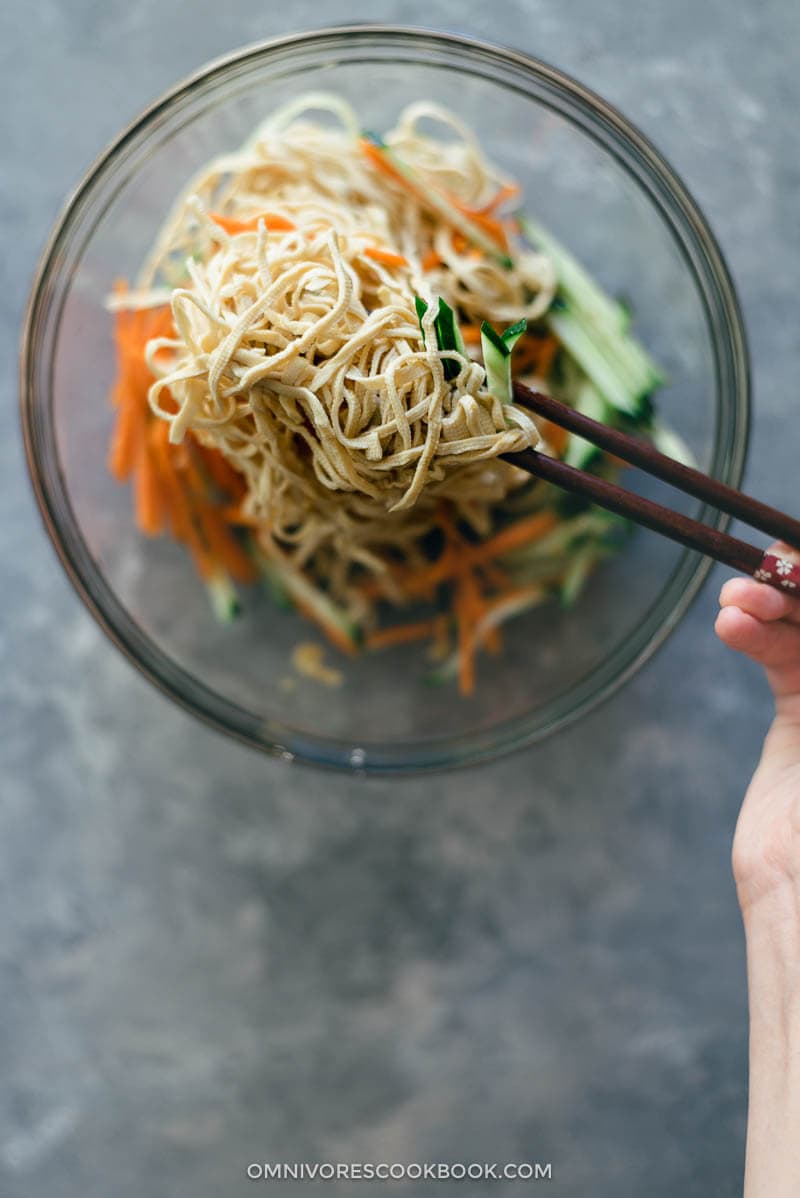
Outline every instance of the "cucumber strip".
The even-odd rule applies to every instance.
[[[491,394],[503,404],[510,404],[512,400],[510,359],[511,351],[501,337],[484,320],[481,330],[481,340],[487,388]]]
[[[549,256],[555,268],[562,298],[614,356],[619,355],[635,370],[651,380],[649,390],[665,382],[661,370],[644,348],[629,332],[631,317],[629,305],[612,299],[565,247],[550,233],[530,217],[520,217],[520,225],[525,236]]]
[[[513,403],[511,372],[511,353],[516,343],[526,330],[528,322],[523,319],[510,326],[501,334],[497,334],[490,324],[484,321],[481,327],[481,341],[488,391],[504,404]]]
[[[455,650],[439,665],[427,673],[424,677],[425,684],[432,687],[438,687],[453,679],[457,676],[459,663],[459,658],[458,651]]]
[[[631,338],[610,337],[585,320],[574,308],[562,302],[553,309],[553,315],[558,315],[580,328],[587,338],[620,375],[632,391],[650,393],[663,383],[663,376],[655,370],[647,360],[643,359]]]
[[[504,567],[515,584],[523,585],[527,583],[555,583],[562,579],[565,573],[565,556],[559,553],[540,560],[526,561],[513,565],[510,560],[504,562]]]
[[[236,589],[229,575],[225,572],[219,572],[206,581],[206,586],[211,606],[215,616],[220,623],[231,623],[241,612],[241,607]]]
[[[270,598],[275,605],[285,610],[292,610],[295,605],[283,580],[279,575],[277,571],[271,568],[271,563],[266,563],[259,558],[257,560],[263,584]]]
[[[530,216],[525,215],[518,218],[524,235],[536,248],[544,252],[551,260],[555,268],[560,288],[566,297],[591,321],[613,333],[625,333],[628,325],[628,316],[623,305],[609,297],[573,255],[547,230]]]
[[[437,320],[436,325],[440,348],[444,350],[455,351],[466,357],[466,349],[454,311],[444,299],[440,297]],[[450,364],[458,370],[458,364],[451,361]]]
[[[658,419],[654,419],[650,429],[650,435],[654,445],[660,452],[684,465],[695,468],[698,464],[694,454],[680,435],[673,429]]]
[[[513,259],[467,217],[462,214],[443,196],[419,178],[414,170],[407,164],[376,134],[364,130],[362,136],[381,152],[388,164],[410,184],[421,200],[440,213],[450,224],[461,232],[466,238],[507,269],[513,268]]]
[[[550,314],[549,324],[614,406],[638,419],[645,419],[646,413],[638,410],[641,399],[663,384],[665,379],[661,370],[637,340],[629,334],[630,314],[628,308],[610,297],[561,243],[531,217],[520,217],[520,226],[527,239],[551,258],[558,278],[560,307]],[[612,372],[620,376],[617,383],[611,378]]]
[[[594,385],[587,379],[582,382],[578,390],[574,406],[577,411],[604,424],[610,424],[612,411],[609,405]],[[574,433],[571,433],[563,459],[565,463],[579,469],[586,469],[589,465],[598,461],[603,453],[595,445]]]
[[[521,593],[502,599],[491,612],[487,613],[477,625],[473,633],[473,644],[476,648],[488,632],[520,614],[542,604],[547,597],[547,592],[540,585],[532,585]]]
[[[507,328],[500,335],[503,342],[510,352],[527,329],[527,320],[523,318]]]
[[[560,597],[562,606],[568,609],[573,607],[598,561],[605,557],[609,556],[609,549],[590,542],[577,550],[566,571],[560,589]]]
[[[438,348],[443,351],[457,352],[466,358],[467,353],[454,311],[440,296],[438,303],[437,315],[434,324]],[[461,367],[452,358],[442,359],[445,380],[452,381],[459,374]],[[421,297],[415,296],[415,306],[419,320],[423,343],[427,344],[422,320],[429,307]]]
[[[618,368],[612,363],[593,339],[586,327],[577,321],[572,314],[564,310],[550,312],[547,322],[562,344],[581,366],[610,404],[635,420],[645,419],[649,410],[646,401],[651,387],[641,382],[636,386],[632,386],[629,380],[622,377]]]

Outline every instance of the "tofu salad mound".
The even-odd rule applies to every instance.
[[[556,595],[572,604],[595,565],[625,542],[625,522],[592,508],[578,509],[501,458],[531,446],[612,478],[619,464],[513,403],[511,374],[606,422],[635,426],[674,453],[682,448],[654,416],[652,397],[663,378],[629,330],[629,315],[545,229],[521,211],[520,187],[488,160],[474,135],[450,111],[427,101],[410,104],[384,135],[364,131],[354,110],[339,96],[317,93],[302,97],[264,121],[241,149],[216,158],[192,179],[174,204],[134,285],[120,281],[108,303],[115,315],[117,374],[111,398],[117,411],[108,464],[117,480],[132,480],[137,524],[145,535],[169,534],[187,546],[219,617],[229,620],[239,611],[238,585],[264,580],[277,600],[294,605],[346,653],[428,640],[439,679],[455,677],[464,695],[474,690],[478,650],[499,648],[504,621]]]

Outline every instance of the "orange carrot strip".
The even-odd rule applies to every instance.
[[[121,482],[129,478],[137,458],[144,425],[144,411],[134,402],[124,396],[120,402],[109,447],[108,468],[113,477]]]
[[[404,577],[400,575],[396,580],[408,597],[423,597],[432,593],[435,588],[442,582],[455,576],[459,571],[459,558],[451,551],[446,551],[435,563],[409,576]]]
[[[255,528],[263,528],[266,522],[261,518],[248,515],[242,512],[237,504],[220,509],[220,515],[230,524],[244,527]]]
[[[422,265],[423,270],[428,271],[434,269],[443,263],[441,257],[435,249],[431,248],[423,257],[421,265]]]
[[[458,623],[458,646],[459,690],[462,695],[468,696],[473,693],[475,685],[475,648],[473,630],[479,616],[480,608],[480,598],[474,576],[467,572],[459,581],[455,604]]]
[[[230,531],[221,513],[208,499],[206,482],[193,452],[194,447],[185,443],[175,447],[173,460],[188,484],[190,499],[194,501],[193,512],[201,535],[211,555],[219,565],[223,565],[235,580],[244,582],[252,581],[256,576],[255,566]]]
[[[273,213],[265,212],[244,220],[216,213],[209,214],[213,221],[226,232],[232,235],[244,232],[256,231],[259,221],[263,220],[268,231],[292,231],[296,230],[296,225],[283,216]]]
[[[216,510],[209,505],[198,505],[197,514],[201,531],[213,556],[219,564],[223,565],[235,580],[243,582],[253,581],[257,575],[254,564],[235,539]]]
[[[484,231],[503,251],[508,252],[508,241],[505,229],[501,221],[481,210],[477,210],[470,207],[448,194],[446,199],[463,215]]]
[[[137,525],[144,534],[150,536],[158,535],[163,530],[165,511],[165,499],[152,449],[146,438],[142,439],[134,479],[135,512]]]
[[[246,483],[241,473],[235,470],[220,451],[196,444],[196,449],[199,453],[203,466],[215,484],[223,491],[235,499],[240,499],[246,493]]]
[[[206,581],[214,575],[216,564],[198,532],[185,486],[175,472],[172,452],[173,448],[168,440],[169,428],[165,421],[157,420],[152,424],[151,439],[160,468],[165,490],[168,496],[172,531],[176,538],[186,544],[190,551],[199,575]]]
[[[151,336],[160,335],[173,329],[172,315],[168,305],[160,308],[137,311],[121,311],[116,315],[114,335],[117,348],[118,368],[117,378],[112,391],[112,401],[119,410],[109,449],[109,470],[116,479],[122,482],[132,474],[144,444],[147,417],[147,393],[153,380],[144,360],[145,347]],[[114,288],[117,294],[124,294],[125,287],[118,285]]]
[[[398,571],[394,580],[408,597],[425,596],[442,582],[490,562],[496,558],[539,539],[552,529],[558,522],[556,515],[550,512],[542,512],[517,522],[482,543],[454,551],[448,550],[436,561],[430,565],[409,573]]]
[[[409,180],[393,167],[378,147],[368,138],[361,138],[358,145],[372,165],[393,179],[407,190],[412,192],[416,196],[420,196],[420,190]]]
[[[539,373],[546,377],[549,373],[556,354],[559,348],[559,341],[554,337],[547,337],[539,358],[538,369]]]
[[[350,639],[333,624],[324,622],[313,607],[295,599],[296,606],[304,617],[318,626],[332,645],[350,656],[357,656],[357,648]]]
[[[376,650],[407,644],[422,639],[434,636],[438,630],[438,621],[436,617],[428,620],[412,623],[398,625],[377,631],[369,635],[365,641],[365,648]]]
[[[500,567],[493,561],[478,566],[489,585],[498,590],[502,590],[509,585],[509,580],[507,572]]]
[[[507,200],[512,198],[519,194],[520,189],[518,184],[506,184],[501,186],[496,194],[491,201],[479,210],[482,214],[492,215],[501,204]]]
[[[489,652],[493,654],[498,654],[502,648],[502,638],[499,626],[491,626],[483,635],[481,642],[484,648]]]
[[[515,348],[513,359],[513,367],[515,374],[522,374],[534,370],[544,377],[549,373],[553,359],[559,347],[559,343],[556,338],[550,335],[540,336],[528,333],[523,337]]]
[[[508,553],[540,539],[550,531],[558,522],[558,518],[554,512],[544,511],[517,522],[475,547],[468,555],[471,565],[477,565]]]
[[[473,345],[480,344],[481,340],[481,331],[479,325],[468,323],[461,325],[461,331],[464,343]]]
[[[369,246],[364,251],[364,255],[377,262],[392,267],[408,267],[409,264],[407,259],[401,255],[378,247]]]
[[[543,418],[537,418],[537,423],[540,431],[557,457],[561,457],[565,451],[569,441],[569,432],[561,427]]]

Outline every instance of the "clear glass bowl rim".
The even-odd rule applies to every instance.
[[[637,635],[607,658],[574,688],[548,707],[477,733],[473,731],[441,741],[378,744],[315,738],[264,720],[213,691],[177,664],[143,632],[98,570],[74,514],[59,460],[52,409],[52,360],[42,380],[36,352],[70,283],[62,265],[70,239],[99,185],[107,181],[127,147],[143,137],[155,122],[249,65],[301,51],[323,55],[361,50],[425,62],[426,52],[440,62],[458,57],[463,68],[505,87],[513,86],[552,108],[599,143],[649,197],[670,229],[698,288],[709,326],[715,366],[719,433],[711,472],[738,487],[744,471],[751,415],[749,357],[741,310],[727,265],[702,213],[678,175],[644,135],[612,105],[568,75],[530,55],[459,34],[400,25],[360,23],[309,31],[253,43],[207,64],[152,102],[96,160],[64,205],[38,263],[24,321],[20,355],[20,406],[24,445],[31,480],[44,524],[72,584],[109,638],[147,678],[178,703],[211,726],[255,748],[280,757],[358,773],[409,774],[475,764],[531,744],[574,721],[613,694],[655,653],[680,621],[705,581],[712,562],[688,551],[682,555]],[[721,514],[703,507],[699,517],[720,530],[730,522]]]

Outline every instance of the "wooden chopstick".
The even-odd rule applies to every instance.
[[[787,558],[765,551],[637,494],[532,449],[504,455],[504,459],[535,476],[597,504],[786,593],[800,594],[800,566]],[[694,470],[672,460],[640,440],[596,422],[553,399],[514,382],[515,400],[564,428],[694,496],[700,498],[786,542],[800,547],[800,522]]]
[[[515,380],[513,387],[515,401],[610,453],[689,494],[704,501],[773,537],[800,548],[800,521],[661,453],[646,441],[605,425]]]

